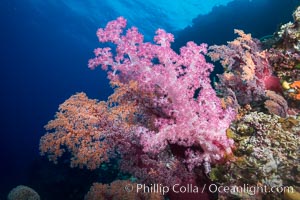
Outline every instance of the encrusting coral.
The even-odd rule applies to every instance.
[[[285,117],[287,116],[288,108],[288,104],[286,100],[281,95],[277,94],[273,91],[266,90],[266,97],[269,99],[264,102],[265,106],[269,112],[269,113],[279,115],[277,116]]]
[[[299,189],[300,179],[300,162],[299,158],[300,154],[299,143],[300,145],[300,139],[299,135],[300,131],[300,121],[294,118],[281,118],[275,115],[268,115],[261,112],[250,112],[231,126],[229,136],[235,140],[236,148],[234,152],[234,162],[231,162],[225,165],[219,165],[212,170],[212,177],[218,182],[227,186],[242,186],[245,184],[256,186],[260,185],[268,188],[286,186],[292,186],[297,189]],[[279,199],[283,198],[277,194],[257,193],[256,197],[267,195],[273,195],[272,199]],[[227,194],[227,197],[239,197],[240,193],[236,193],[234,194]]]

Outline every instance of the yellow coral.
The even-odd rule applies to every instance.
[[[290,89],[290,85],[287,81],[283,81],[282,86],[285,90],[286,90]]]

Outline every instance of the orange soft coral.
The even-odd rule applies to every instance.
[[[146,102],[138,102],[136,96],[138,92],[137,82],[131,81],[127,84],[123,84],[117,81],[111,83],[116,91],[112,94],[107,102],[94,100],[87,97],[85,93],[79,93],[72,96],[62,104],[61,104],[54,120],[49,121],[45,127],[49,132],[40,139],[40,150],[42,155],[47,155],[50,160],[56,163],[58,158],[62,156],[65,151],[69,152],[71,156],[71,167],[86,167],[89,169],[95,169],[108,160],[112,155],[116,149],[121,147],[117,141],[122,141],[127,144],[128,140],[131,142],[132,128],[139,124],[136,118],[142,110],[139,105]],[[150,122],[147,126],[151,126]],[[150,96],[145,94],[146,97]]]
[[[42,155],[47,154],[50,161],[57,162],[57,158],[62,156],[65,151],[65,147],[72,155],[71,166],[78,166],[83,167],[84,165],[91,169],[97,168],[100,164],[108,159],[107,152],[108,144],[100,139],[104,134],[101,128],[107,120],[109,116],[106,103],[104,102],[98,102],[95,100],[88,99],[84,93],[79,93],[74,95],[60,105],[59,110],[56,115],[56,119],[50,121],[45,127],[49,132],[41,138],[40,145],[40,150]]]
[[[300,89],[300,81],[294,81],[290,86],[290,87]]]
[[[291,97],[292,95],[293,99],[298,100],[300,100],[300,81],[294,81],[291,85],[290,83],[290,87],[296,90],[295,91],[294,93],[292,93]]]
[[[138,200],[142,199],[145,200],[162,200],[164,196],[160,193],[152,192],[137,192],[137,184],[126,180],[118,180],[108,184],[94,183],[90,190],[85,197],[85,200],[104,200],[109,199],[116,200],[118,199],[129,200],[133,199]]]

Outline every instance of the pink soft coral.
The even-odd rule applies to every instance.
[[[233,144],[232,140],[228,139],[225,133],[230,123],[234,118],[235,114],[233,110],[229,108],[225,110],[221,107],[221,103],[210,83],[209,75],[213,68],[213,65],[206,63],[204,55],[207,51],[207,44],[198,45],[193,42],[188,42],[186,46],[182,47],[179,55],[170,48],[170,44],[174,39],[173,35],[168,33],[161,29],[157,31],[154,40],[157,44],[147,43],[143,43],[143,36],[139,33],[135,27],[128,30],[125,35],[122,35],[121,28],[125,27],[124,22],[125,21],[122,17],[114,21],[109,23],[105,29],[100,29],[97,33],[100,42],[111,42],[117,45],[116,50],[117,54],[113,57],[109,49],[105,48],[96,50],[96,57],[88,62],[91,69],[101,64],[106,70],[108,65],[111,70],[108,77],[112,80],[118,80],[125,83],[131,80],[136,80],[139,86],[144,92],[156,94],[148,102],[147,106],[151,112],[157,113],[157,117],[154,120],[155,127],[150,128],[144,126],[140,126],[137,132],[141,138],[141,142],[146,152],[158,153],[162,151],[170,144],[175,144],[186,147],[187,151],[191,147],[199,147],[204,152],[199,153],[196,165],[201,164],[204,159],[210,162],[215,162],[221,159],[226,153],[230,153]],[[198,88],[200,90],[199,94],[195,95]],[[113,26],[117,31],[111,32]]]
[[[109,102],[99,102],[95,100],[90,100],[82,93],[75,95],[62,104],[55,120],[49,122],[46,128],[51,131],[41,139],[40,149],[43,154],[48,154],[50,159],[54,161],[63,154],[65,148],[71,153],[73,166],[86,166],[92,170],[115,155],[121,158],[120,166],[123,171],[132,173],[146,182],[158,178],[161,183],[167,184],[174,183],[168,179],[185,182],[196,177],[192,169],[204,162],[209,163],[221,162],[225,155],[230,154],[234,142],[226,136],[226,130],[236,115],[231,107],[223,108],[220,100],[211,86],[209,76],[214,66],[206,62],[204,56],[207,52],[207,44],[198,45],[193,42],[188,42],[186,46],[182,47],[179,55],[171,49],[171,43],[174,39],[173,35],[161,29],[157,30],[154,40],[156,43],[143,43],[143,37],[135,27],[128,29],[124,35],[123,30],[126,25],[126,20],[122,17],[108,23],[106,28],[98,30],[97,34],[100,42],[109,42],[116,45],[114,49],[107,47],[94,49],[95,57],[89,61],[89,67],[93,69],[101,64],[103,69],[108,71],[108,77],[116,92],[109,97]],[[191,172],[186,171],[186,164]]]

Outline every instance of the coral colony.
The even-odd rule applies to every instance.
[[[55,118],[46,125],[48,133],[40,139],[40,152],[56,163],[66,150],[70,155],[70,167],[84,167],[93,170],[108,162],[115,160],[120,172],[130,174],[131,178],[127,180],[117,180],[108,185],[94,182],[85,199],[162,199],[174,192],[189,193],[217,192],[219,199],[264,199],[299,199],[300,179],[299,143],[300,139],[300,6],[293,15],[295,21],[286,24],[270,39],[262,41],[253,38],[241,30],[234,30],[238,37],[226,45],[208,47],[204,44],[197,45],[193,42],[189,42],[181,48],[179,54],[171,49],[171,44],[174,40],[173,35],[161,29],[157,30],[153,43],[143,41],[143,35],[139,33],[137,27],[126,29],[126,21],[122,16],[108,23],[106,27],[97,31],[98,40],[108,47],[94,49],[95,57],[89,60],[89,68],[93,69],[99,66],[107,72],[110,83],[115,92],[105,101],[90,99],[83,93],[77,93],[61,104]],[[220,61],[224,69],[224,73],[219,75],[219,82],[211,83],[209,76],[214,66],[206,61],[207,55],[214,61]],[[212,186],[205,188],[205,183],[209,183],[216,187],[230,188],[229,191],[209,190]],[[251,187],[262,187],[254,193],[240,189],[246,186]],[[275,188],[277,192],[267,192]]]

